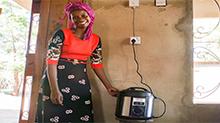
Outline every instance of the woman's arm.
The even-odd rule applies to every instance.
[[[110,95],[115,96],[117,96],[119,91],[117,90],[119,89],[114,88],[111,84],[107,78],[103,68],[93,68],[94,71],[99,78],[102,82],[105,87]]]
[[[94,71],[99,78],[102,82],[105,87],[110,95],[115,96],[117,95],[119,91],[117,91],[119,90],[113,87],[112,86],[108,79],[107,78],[102,65],[102,48],[101,39],[99,36],[99,42],[96,48],[93,52],[91,56],[92,65],[91,63],[91,65]]]
[[[57,65],[55,64],[48,64],[47,68],[48,70],[47,69],[47,74],[49,81],[51,93],[50,96],[51,100],[54,104],[58,104],[63,105],[63,96],[59,90],[59,88],[57,82]]]
[[[59,89],[57,81],[57,66],[58,62],[61,52],[61,47],[63,44],[64,38],[64,34],[62,30],[58,30],[52,37],[48,47],[47,58],[47,74],[50,86],[51,93],[50,96],[51,101],[55,104],[63,104],[63,96]]]

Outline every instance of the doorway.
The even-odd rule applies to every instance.
[[[33,59],[35,51],[37,33],[38,29],[39,17],[38,7],[29,0],[24,1],[16,0],[13,1],[9,0],[1,0],[0,3],[1,12],[0,13],[0,41],[1,39],[0,46],[0,84],[0,96],[1,100],[0,105],[0,115],[1,123],[15,123],[19,122],[21,109],[22,109],[23,113],[22,118],[23,119],[27,118],[28,110],[29,110],[32,81],[32,77],[31,75],[33,68]],[[35,6],[33,10],[33,5]]]

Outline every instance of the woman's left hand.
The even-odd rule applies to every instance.
[[[116,96],[115,97],[118,95],[119,91],[119,90],[113,87],[108,87],[110,88],[107,88],[108,93],[112,96]]]

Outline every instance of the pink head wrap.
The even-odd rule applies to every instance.
[[[72,2],[68,2],[65,6],[64,10],[66,15],[67,15],[68,19],[68,24],[69,28],[74,28],[75,26],[75,25],[70,19],[70,15],[73,10],[83,10],[87,12],[91,20],[90,24],[89,24],[85,33],[83,39],[87,39],[91,36],[92,32],[93,24],[94,24],[95,14],[94,10],[87,4],[86,3],[78,2],[74,3]]]

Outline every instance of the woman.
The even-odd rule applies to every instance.
[[[111,85],[104,72],[102,64],[101,45],[101,41],[99,36],[92,33],[92,28],[94,20],[94,11],[85,3],[68,3],[65,7],[65,11],[70,23],[70,28],[66,29],[59,30],[55,33],[51,39],[48,49],[47,58],[47,72],[43,79],[44,81],[42,85],[42,101],[40,100],[38,104],[42,107],[42,111],[39,107],[38,111],[38,122],[56,122],[74,123],[87,122],[93,122],[93,116],[91,95],[91,91],[89,82],[86,71],[86,67],[87,59],[90,58],[91,66],[96,74],[100,79],[104,85],[110,95],[117,96],[118,90]]]

